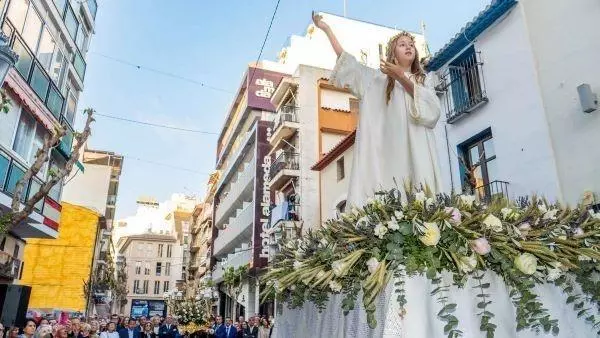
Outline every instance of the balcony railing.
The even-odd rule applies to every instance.
[[[112,206],[116,205],[117,197],[116,195],[109,195],[107,199],[107,205]]]
[[[0,251],[0,277],[8,279],[18,279],[21,265],[21,261],[15,258],[4,251]]]
[[[239,244],[238,241],[245,233],[251,234],[251,224],[253,224],[254,208],[255,204],[254,202],[248,203],[245,202],[244,209],[238,209],[237,214],[229,219],[228,225],[226,229],[220,230],[218,236],[215,240],[214,247],[214,254],[218,255],[228,251],[229,248],[233,248]]]
[[[491,203],[494,199],[502,197],[506,198],[510,198],[508,191],[509,182],[496,180],[484,185],[471,189],[467,188],[463,189],[467,193],[473,194],[477,197],[479,201],[485,203]]]
[[[270,170],[270,176],[271,180],[281,171],[285,169],[292,170],[299,170],[300,166],[299,165],[299,154],[290,152],[283,152],[278,156],[272,164]]]
[[[228,214],[231,209],[238,200],[255,176],[256,166],[255,161],[251,161],[243,164],[244,168],[243,171],[239,172],[236,179],[230,183],[230,188],[226,196],[221,201],[217,208],[216,213],[215,224],[221,224],[224,216]]]
[[[460,61],[450,64],[447,69],[440,77],[440,84],[436,86],[436,90],[445,92],[446,117],[448,123],[453,123],[479,107],[488,101],[485,85],[483,69],[483,62],[480,61],[479,53],[473,51],[470,55],[460,58]]]
[[[297,117],[298,107],[296,106],[286,105],[282,107],[281,107],[276,116],[275,122],[274,125],[273,130],[277,130],[279,126],[285,122],[293,122],[297,123],[298,121],[298,115]]]
[[[300,203],[294,203],[284,202],[274,207],[271,211],[271,217],[270,222],[272,227],[283,221],[299,221],[299,215]]]
[[[252,250],[244,249],[240,251],[233,254],[228,255],[226,259],[216,264],[212,274],[212,280],[217,283],[221,281],[225,272],[229,267],[236,268],[248,264],[252,255]]]
[[[87,0],[86,2],[89,10],[92,15],[94,19],[96,18],[97,10],[98,9],[96,0]]]

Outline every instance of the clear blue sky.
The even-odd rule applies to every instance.
[[[85,89],[78,108],[93,107],[100,113],[194,129],[219,132],[233,95],[213,90],[110,60],[98,54],[103,54],[139,65],[177,74],[234,92],[239,84],[246,64],[257,58],[276,0],[205,1],[201,0],[99,0],[96,28],[87,58]],[[208,175],[214,167],[217,135],[206,135],[148,127],[98,117],[89,143],[91,148],[122,153],[125,157],[117,205],[117,219],[132,215],[136,210],[135,200],[140,196],[153,196],[162,202],[176,191],[203,196]],[[347,0],[348,17],[419,32],[420,20],[426,21],[428,40],[432,51],[436,51],[458,32],[463,25],[484,8],[489,0],[414,0],[410,1],[388,0]],[[282,0],[262,58],[273,60],[291,34],[303,34],[309,22],[312,9],[342,15],[343,0]],[[196,171],[190,172],[143,161],[159,162]],[[82,119],[78,114],[80,129]]]

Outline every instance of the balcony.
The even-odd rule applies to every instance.
[[[60,217],[61,208],[60,204],[54,201],[49,196],[39,201],[35,207],[34,211],[23,223],[13,229],[14,234],[22,238],[33,238],[54,239],[58,237],[58,221]],[[17,183],[24,175],[27,169],[26,165],[15,157],[11,156],[9,152],[0,148],[0,212],[4,213],[11,210],[12,198]],[[22,197],[23,202],[36,193],[41,188],[42,182],[39,178],[32,178],[26,183]]]
[[[212,274],[212,280],[216,283],[220,283],[223,279],[224,274],[226,269],[231,268],[229,267],[236,268],[245,265],[249,263],[252,256],[252,250],[250,250],[246,247],[242,248],[242,249],[235,253],[228,255],[227,258],[222,261],[217,263],[214,268]]]
[[[272,164],[270,170],[270,187],[272,191],[277,190],[283,186],[287,182],[291,179],[295,177],[299,177],[300,173],[299,158],[299,154],[290,152],[282,152],[275,160]]]
[[[272,147],[272,152],[285,146],[285,142],[281,141],[288,139],[299,129],[300,125],[298,121],[298,107],[294,106],[282,106],[276,115],[273,128],[273,132],[269,140]]]
[[[504,198],[509,199],[510,197],[508,192],[508,188],[509,182],[502,181],[496,180],[484,185],[477,187],[473,189],[468,188],[463,188],[464,192],[475,195],[479,202],[485,203],[489,203],[498,198]]]
[[[21,265],[21,261],[15,258],[4,251],[0,251],[0,279],[19,279],[19,274]]]
[[[461,119],[489,101],[486,92],[483,69],[483,62],[480,61],[479,53],[471,49],[449,64],[447,69],[440,77],[440,82],[436,87],[436,91],[445,93],[445,98],[441,101],[445,101],[447,122],[451,124]]]
[[[232,251],[235,247],[239,246],[244,240],[250,240],[252,233],[252,226],[254,219],[254,209],[255,205],[254,202],[243,202],[243,209],[238,209],[237,214],[229,219],[228,224],[225,229],[219,231],[218,237],[215,239],[213,256],[220,256]]]
[[[239,205],[243,201],[251,198],[256,170],[256,162],[252,160],[242,165],[244,169],[238,173],[236,179],[231,181],[229,190],[216,209],[216,217],[215,225],[219,228],[221,228],[225,222],[231,215],[235,211],[234,207]]]

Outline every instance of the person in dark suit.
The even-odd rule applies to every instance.
[[[170,316],[167,316],[165,320],[165,324],[160,328],[159,333],[159,338],[176,338],[178,334],[178,330],[177,326],[173,323],[173,317],[169,315]]]
[[[236,338],[237,334],[237,330],[236,330],[235,326],[232,325],[232,321],[231,318],[226,318],[226,323],[224,326],[222,325],[216,330],[215,337],[218,338]]]
[[[137,330],[137,323],[135,319],[131,318],[130,317],[127,324],[127,328],[121,329],[119,332],[119,338],[140,338],[140,332],[138,328]]]
[[[245,330],[245,338],[257,338],[258,336],[259,329],[257,325],[257,321],[256,317],[250,317],[249,319],[248,326]]]

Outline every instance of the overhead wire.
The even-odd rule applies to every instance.
[[[197,85],[212,90],[230,94],[234,94],[234,93],[226,89],[221,88],[207,84],[204,82],[200,81],[176,74],[165,71],[158,69],[140,65],[129,61],[125,60],[101,53],[91,51],[90,53],[113,61],[133,67],[140,70],[144,70],[183,81]]]

